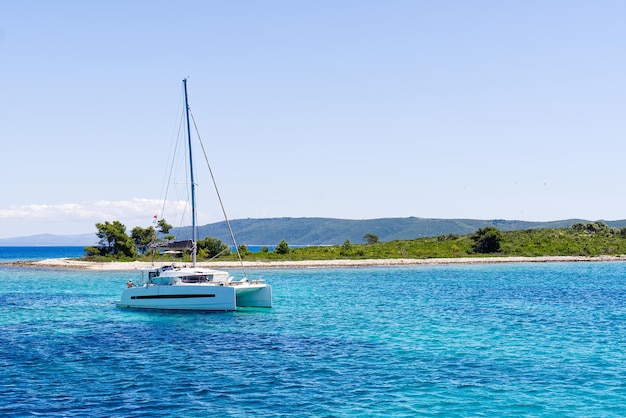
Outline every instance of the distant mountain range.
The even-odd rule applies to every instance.
[[[577,222],[587,223],[591,221],[579,219],[573,219],[545,222],[534,222],[496,219],[492,220],[458,219],[443,219],[411,217],[407,218],[389,218],[358,220],[351,220],[328,218],[289,218],[243,219],[231,221],[231,226],[238,244],[257,245],[275,245],[284,239],[291,245],[341,245],[347,240],[353,243],[364,243],[364,234],[376,234],[380,241],[405,240],[450,234],[470,234],[483,227],[494,226],[501,230],[516,230],[538,228],[555,228],[568,227]],[[218,238],[227,243],[231,241],[225,221],[199,227],[199,237],[209,236]],[[187,227],[171,230],[177,237],[190,236],[192,228]],[[601,221],[612,227],[626,227],[626,220],[618,221]]]
[[[497,219],[489,220],[463,219],[410,218],[389,218],[358,220],[352,220],[328,218],[287,218],[241,219],[231,221],[231,226],[238,244],[255,245],[275,245],[284,240],[291,245],[341,245],[347,240],[353,243],[363,243],[365,234],[373,234],[378,236],[380,241],[405,240],[450,234],[466,235],[486,226],[494,226],[501,230],[516,230],[540,228],[557,228],[568,227],[577,222],[587,223],[592,221],[580,219],[572,219],[544,222],[535,222]],[[44,234],[21,237],[0,239],[0,246],[86,246],[95,245],[98,240],[95,233],[74,235],[60,235]],[[198,230],[200,240],[208,236],[218,238],[227,244],[232,242],[225,221],[201,226]],[[173,228],[171,233],[179,239],[187,239],[191,237],[191,227]],[[602,221],[611,227],[623,228],[626,224],[626,220]]]

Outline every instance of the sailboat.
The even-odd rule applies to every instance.
[[[197,245],[197,238],[195,190],[190,119],[187,89],[187,79],[183,79],[185,113],[188,147],[192,229],[191,251],[192,267],[180,267],[173,265],[165,265],[142,270],[140,280],[136,286],[130,279],[127,287],[122,292],[121,300],[115,304],[122,308],[205,311],[232,311],[242,307],[267,308],[272,307],[272,289],[270,285],[261,280],[250,280],[246,277],[236,281],[227,271],[196,267]],[[227,224],[232,237],[232,231],[226,217]]]

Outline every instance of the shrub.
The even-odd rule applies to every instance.
[[[245,256],[250,254],[250,252],[247,245],[243,244],[242,244],[238,246],[239,255],[240,254],[241,256]]]
[[[285,240],[281,240],[281,241],[275,249],[274,252],[277,254],[288,254],[290,251],[290,249],[287,242]]]
[[[492,253],[500,251],[500,246],[502,239],[502,235],[500,231],[496,228],[492,226],[488,226],[480,229],[471,237],[474,242],[473,251],[479,253]]]
[[[369,233],[367,234],[365,234],[363,238],[367,244],[370,244],[377,243],[379,238],[378,235],[377,235]]]
[[[346,256],[350,255],[352,251],[352,247],[353,247],[349,240],[346,240],[342,246],[340,250],[340,255],[342,256]]]

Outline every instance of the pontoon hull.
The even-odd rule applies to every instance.
[[[236,306],[239,307],[266,308],[272,308],[272,291],[271,286],[264,284],[256,285],[252,284],[249,286],[239,287],[235,287],[236,293]]]
[[[272,293],[271,286],[267,284],[243,284],[241,285],[173,285],[167,286],[153,285],[128,288],[123,291],[121,300],[115,304],[123,308],[132,308],[178,310],[214,311],[233,311],[240,307],[265,308],[272,308]]]
[[[117,307],[130,308],[160,309],[177,310],[220,311],[231,311],[236,310],[236,303],[235,288],[228,286],[187,285],[181,286],[175,286],[145,286],[125,289],[122,294],[122,299],[117,303]]]

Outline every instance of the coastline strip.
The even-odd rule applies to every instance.
[[[603,255],[594,257],[582,256],[550,256],[528,257],[521,256],[499,257],[468,257],[458,258],[402,259],[324,260],[286,261],[244,261],[244,267],[256,269],[289,268],[313,268],[346,267],[402,266],[421,265],[472,264],[520,263],[533,262],[593,262],[626,261],[626,255],[614,256]],[[172,264],[172,262],[162,262],[156,263],[135,261],[131,262],[93,262],[62,258],[31,261],[17,261],[2,263],[0,265],[8,266],[62,268],[107,271],[128,271]],[[216,268],[237,268],[241,264],[237,262],[198,262],[197,267]],[[185,263],[173,263],[180,265],[185,265]]]

